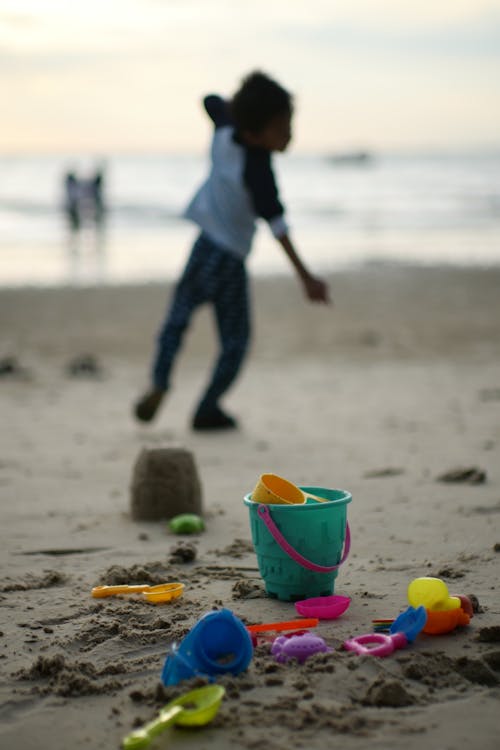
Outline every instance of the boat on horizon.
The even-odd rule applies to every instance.
[[[358,150],[352,151],[334,153],[327,155],[327,160],[332,163],[338,165],[366,165],[372,163],[374,158],[373,154],[365,150]]]

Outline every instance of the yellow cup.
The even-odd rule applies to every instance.
[[[268,473],[261,476],[254,489],[251,496],[254,502],[266,504],[303,504],[306,500],[305,495],[297,486],[285,479],[277,475]]]
[[[268,473],[261,476],[251,495],[253,501],[266,504],[305,504],[308,498],[318,502],[326,502],[324,498],[305,492],[295,485],[287,480],[277,475]]]

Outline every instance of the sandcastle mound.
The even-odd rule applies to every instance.
[[[189,513],[202,514],[202,497],[201,486],[193,454],[184,448],[160,448],[158,449],[143,449],[139,455],[134,466],[131,487],[131,515],[136,520],[154,520],[169,519],[181,513]]]

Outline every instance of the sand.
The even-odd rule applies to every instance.
[[[246,673],[219,679],[228,691],[216,720],[201,731],[170,729],[153,746],[192,749],[376,748],[471,747],[488,750],[498,747],[500,680],[499,558],[500,542],[500,269],[420,268],[375,264],[332,276],[333,308],[307,306],[293,278],[254,281],[254,345],[244,373],[225,402],[243,425],[236,434],[200,435],[189,431],[190,416],[215,348],[209,316],[199,314],[176,370],[176,385],[154,425],[136,425],[130,407],[145,386],[153,339],[168,293],[167,285],[103,288],[3,290],[0,296],[1,356],[15,358],[0,380],[3,427],[0,438],[1,535],[0,634],[0,745],[18,750],[119,747],[122,738],[136,726],[151,719],[165,702],[195,684],[162,688],[160,674],[170,643],[179,642],[205,612],[225,606],[247,623],[295,618],[294,605],[267,598],[257,567],[243,495],[251,490],[261,472],[273,471],[298,484],[348,489],[354,498],[347,511],[353,538],[351,554],[338,575],[335,592],[352,597],[351,607],[337,620],[321,622],[316,631],[335,650],[302,663],[276,664],[265,644],[258,647]],[[405,608],[407,583],[423,574],[442,577],[452,593],[476,595],[480,607],[469,625],[444,636],[419,636],[413,645],[384,659],[357,656],[341,649],[345,638],[370,631],[373,617],[392,617]],[[193,452],[201,479],[206,530],[196,537],[174,537],[164,521],[133,521],[129,510],[132,469],[142,449],[181,447]],[[154,583],[179,580],[186,584],[182,599],[158,606],[131,598],[93,599],[89,593],[94,585],[125,582]],[[191,547],[191,554],[174,554],[180,542]],[[438,479],[454,470],[453,482]]]

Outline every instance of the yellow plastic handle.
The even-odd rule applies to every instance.
[[[94,598],[102,598],[117,595],[142,594],[143,598],[152,603],[163,603],[179,597],[184,592],[185,585],[178,582],[169,583],[154,585],[133,585],[99,586],[92,589],[91,593]]]
[[[142,593],[142,596],[150,602],[155,603],[162,603],[170,601],[181,596],[185,587],[183,583],[172,583],[170,584],[154,586]]]
[[[319,496],[310,493],[304,492],[303,493],[305,498],[313,500],[317,502],[328,502],[328,500]]]
[[[104,585],[95,587],[92,589],[91,593],[94,598],[102,598],[115,595],[126,594],[140,593],[147,591],[151,588],[149,585],[120,585],[110,586]]]
[[[124,750],[138,750],[149,745],[156,735],[160,734],[165,728],[174,723],[177,718],[185,711],[181,706],[171,706],[161,711],[159,717],[155,719],[140,729],[134,731],[124,738],[122,745]]]

